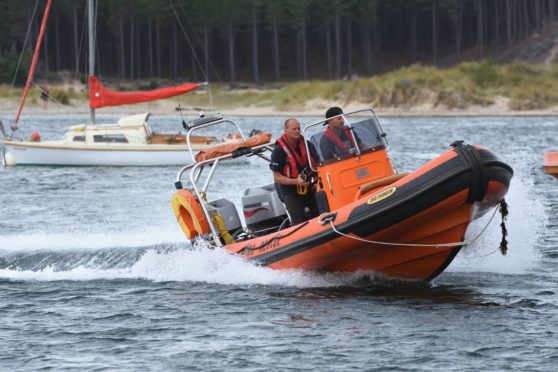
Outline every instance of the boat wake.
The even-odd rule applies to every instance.
[[[303,272],[295,270],[276,271],[255,265],[221,251],[199,246],[192,247],[185,239],[179,228],[162,220],[161,225],[132,230],[118,231],[105,231],[99,226],[93,227],[91,231],[54,234],[46,232],[29,234],[0,236],[0,278],[11,280],[26,280],[49,281],[65,280],[76,281],[132,279],[155,281],[178,281],[201,282],[229,285],[273,285],[299,287],[326,287],[356,285],[374,277],[369,273],[339,274],[322,274]],[[516,174],[507,197],[510,213],[507,221],[509,249],[507,255],[502,258],[498,250],[501,237],[500,216],[496,215],[486,230],[473,244],[462,249],[450,267],[449,272],[490,272],[508,274],[522,274],[534,268],[539,260],[537,248],[538,231],[542,228],[547,214],[541,194],[536,192],[529,170],[515,163]],[[471,225],[465,238],[470,241],[479,234],[493,215],[489,214]],[[525,160],[515,162],[525,164]]]
[[[121,247],[84,249],[44,249],[16,251],[0,256],[0,278],[11,280],[36,281],[76,281],[129,279],[146,280],[157,282],[174,281],[200,282],[229,285],[276,285],[292,287],[328,287],[346,285],[357,282],[370,274],[364,273],[346,274],[318,274],[292,270],[278,271],[258,266],[220,250],[209,249],[205,247],[193,247],[188,243],[155,245],[146,247]]]

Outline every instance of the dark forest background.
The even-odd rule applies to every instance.
[[[253,0],[100,0],[97,4],[97,40],[96,73],[104,80],[164,79],[220,82],[234,84],[244,82],[260,84],[278,81],[325,79],[349,79],[355,76],[370,76],[415,63],[448,67],[468,59],[501,58],[503,51],[513,48],[535,32],[554,22],[557,11],[557,0]],[[52,7],[36,77],[55,79],[61,70],[83,80],[87,72],[87,6],[85,0],[55,0]],[[46,0],[0,0],[0,83],[11,83],[20,57],[24,50],[22,64],[16,82],[23,83],[35,44]],[[30,37],[25,41],[29,29]]]

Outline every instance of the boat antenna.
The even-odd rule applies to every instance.
[[[183,111],[184,109],[178,103],[178,105],[175,109],[175,110],[180,112],[180,114],[182,122],[182,127],[187,131],[189,131],[190,128],[189,127],[186,123],[183,116]]]
[[[89,45],[88,44],[89,50],[89,76],[94,76],[95,66],[95,36],[94,11],[94,7],[93,0],[87,0],[88,8],[88,21],[89,37],[88,41]],[[95,109],[91,107],[90,112],[91,123],[95,125]]]
[[[208,81],[202,84],[208,89],[206,89],[208,93],[210,108],[213,109],[214,109],[213,99],[212,95],[211,90],[209,87]]]

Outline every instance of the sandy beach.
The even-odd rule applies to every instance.
[[[508,99],[500,96],[492,106],[471,106],[465,109],[448,109],[444,107],[434,107],[430,104],[407,107],[372,107],[380,117],[439,117],[488,116],[558,116],[558,106],[542,110],[528,110],[516,111],[508,109]],[[371,107],[362,103],[350,103],[320,100],[313,100],[306,103],[304,107],[291,110],[279,110],[273,107],[216,107],[212,109],[208,106],[203,107],[208,112],[218,112],[230,116],[291,116],[295,117],[306,116],[322,116],[329,106],[340,106],[347,112]],[[179,104],[183,109],[184,116],[192,116],[197,115],[198,111],[191,107],[186,100],[169,99],[161,101],[122,106],[101,108],[97,110],[98,115],[126,115],[147,112],[157,116],[178,115],[176,108]],[[72,100],[69,105],[62,105],[51,102],[47,109],[34,102],[26,103],[22,115],[85,115],[89,113],[88,102],[84,100]],[[0,119],[10,120],[15,117],[19,103],[17,99],[0,98]]]

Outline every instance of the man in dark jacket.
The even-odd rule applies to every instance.
[[[325,130],[319,144],[320,150],[322,154],[322,159],[326,161],[335,158],[348,154],[352,149],[356,148],[355,140],[361,146],[361,142],[355,132],[354,138],[349,127],[345,126],[345,120],[343,116],[341,116],[343,113],[342,109],[338,107],[331,107],[326,112],[326,121],[323,125],[327,124],[328,126]]]
[[[273,173],[274,181],[280,197],[284,202],[291,219],[291,224],[295,225],[316,216],[317,210],[315,202],[313,185],[308,180],[303,177],[304,172],[309,169],[309,159],[303,137],[300,132],[300,123],[295,118],[290,118],[285,121],[284,128],[284,133],[277,141],[273,152],[271,156],[271,162],[270,167]],[[311,143],[307,143],[311,154],[313,160],[316,152],[314,147]]]

